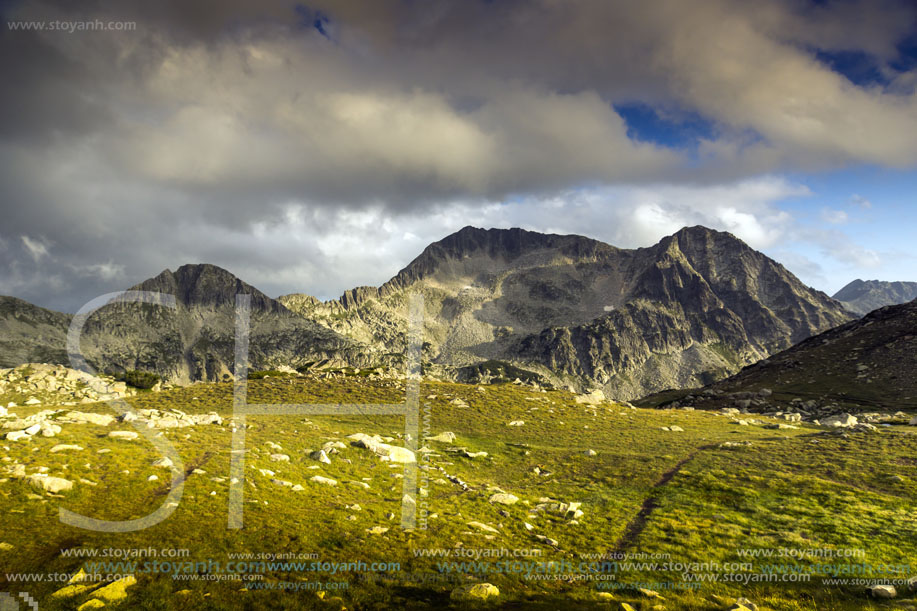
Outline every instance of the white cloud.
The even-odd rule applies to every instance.
[[[851,206],[860,207],[858,208],[868,209],[872,208],[872,202],[866,198],[858,194],[853,194],[850,199],[849,202]]]
[[[31,257],[36,263],[49,256],[48,246],[39,238],[32,238],[26,235],[22,235],[21,238],[23,244]]]
[[[831,209],[826,207],[821,210],[820,216],[823,221],[830,224],[843,224],[847,222],[849,217],[846,211]]]

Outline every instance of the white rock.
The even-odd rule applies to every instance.
[[[169,457],[163,457],[153,462],[151,466],[155,467],[170,468],[172,467],[174,463]]]
[[[498,530],[486,524],[480,522],[474,521],[466,523],[470,526],[486,532],[494,533],[498,533]]]
[[[151,482],[154,481],[158,481],[158,476],[154,475],[150,475],[146,480]]]
[[[101,426],[107,426],[113,423],[115,420],[114,416],[106,414],[99,414],[73,411],[71,411],[64,414],[63,418],[77,422],[93,424]]]
[[[444,432],[432,437],[427,438],[430,441],[435,441],[445,443],[453,443],[457,436],[452,432]]]
[[[517,420],[516,421],[512,421],[507,424],[507,426],[512,426],[516,427],[523,426],[525,421]]]
[[[31,437],[23,430],[19,430],[21,431],[16,431],[10,432],[6,434],[6,439],[10,441],[18,441],[24,439],[28,439]]]
[[[116,439],[129,440],[134,440],[138,438],[139,434],[133,431],[111,431],[108,435],[108,437]]]
[[[847,413],[831,416],[820,420],[821,425],[833,428],[850,428],[856,426],[858,423],[858,419],[854,416]]]
[[[41,424],[35,424],[30,426],[23,431],[29,436],[33,436],[41,431]]]
[[[513,494],[505,493],[496,493],[489,498],[489,502],[501,504],[506,505],[512,505],[518,502],[519,498]]]
[[[310,453],[310,459],[326,464],[330,464],[331,462],[324,449]]]
[[[290,462],[290,458],[287,454],[282,454],[276,453],[278,454],[271,454],[270,459],[275,462]]]
[[[55,453],[63,451],[82,451],[84,448],[78,445],[68,444],[58,444],[51,448],[50,451],[51,453]]]
[[[584,455],[589,457],[593,457],[597,455],[597,452],[591,449],[589,449],[584,452]]]
[[[51,493],[57,493],[71,490],[73,486],[73,482],[62,478],[48,476],[37,474],[29,477],[29,483],[35,487]]]
[[[874,585],[869,588],[870,593],[874,598],[889,599],[894,599],[897,595],[896,588],[892,585]]]
[[[37,405],[41,404],[41,401],[33,397],[28,399],[25,403],[25,405],[29,406],[33,405]]]
[[[338,482],[336,480],[328,478],[321,476],[314,476],[309,480],[318,483],[328,485],[333,485],[331,486],[337,485]]]

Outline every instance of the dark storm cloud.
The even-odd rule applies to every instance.
[[[677,183],[715,195],[720,183],[739,185],[758,174],[863,163],[902,167],[917,162],[914,73],[896,71],[896,42],[913,30],[914,8],[905,2],[700,2],[514,1],[488,2],[433,0],[428,2],[325,0],[307,2],[66,2],[23,2],[4,11],[5,20],[134,22],[130,30],[59,32],[4,29],[0,36],[0,63],[6,87],[0,102],[0,191],[4,220],[0,233],[0,291],[71,309],[105,289],[120,288],[187,261],[205,260],[221,264],[276,293],[298,287],[332,297],[353,283],[382,281],[441,231],[477,221],[525,223],[523,207],[492,207],[501,201],[553,201],[554,194],[626,184]],[[696,115],[709,125],[689,150],[635,140],[614,106],[638,103],[667,116]],[[732,223],[758,237],[784,222],[753,197],[730,212],[630,205],[622,225],[700,218]],[[818,58],[818,53],[852,51],[866,55],[882,71],[885,87],[858,87]],[[353,258],[351,251],[372,243],[377,252],[368,259]],[[365,263],[385,255],[397,262],[373,271]],[[547,224],[553,204],[528,209]]]

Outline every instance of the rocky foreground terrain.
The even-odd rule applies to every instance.
[[[5,516],[0,538],[0,591],[28,591],[43,609],[144,608],[466,609],[482,605],[515,608],[726,611],[908,609],[916,606],[912,498],[917,491],[912,462],[917,449],[917,426],[840,429],[761,414],[740,415],[728,410],[642,409],[598,398],[516,384],[472,385],[425,381],[421,388],[423,423],[418,440],[406,436],[402,417],[249,415],[244,424],[232,415],[231,383],[200,384],[130,397],[124,415],[102,402],[73,408],[49,404],[22,406],[0,417],[0,514]],[[286,374],[250,381],[250,400],[287,403],[394,402],[404,400],[405,382],[377,377]],[[105,521],[137,519],[166,503],[173,512],[163,522],[129,534],[86,530],[61,523],[60,508]],[[234,432],[245,426],[244,479],[233,481],[229,467]],[[227,529],[231,486],[244,488],[244,527]],[[144,433],[172,444],[179,460],[164,458]],[[417,508],[415,527],[404,529],[399,518],[406,503]],[[893,572],[855,572],[863,565],[893,567]],[[173,477],[183,486],[179,500],[168,496]],[[419,475],[417,491],[404,484],[415,467]],[[767,558],[767,550],[793,552]]]

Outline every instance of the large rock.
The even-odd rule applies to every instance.
[[[501,504],[506,505],[512,505],[518,502],[519,498],[513,494],[505,493],[495,493],[489,498],[489,502]]]
[[[43,474],[36,474],[29,477],[28,482],[34,487],[50,493],[58,493],[71,490],[73,487],[73,482],[69,480],[61,478],[48,476]]]
[[[896,588],[892,585],[886,585],[874,585],[869,588],[869,591],[872,597],[883,599],[894,599],[897,595]]]
[[[476,584],[470,584],[459,586],[452,591],[450,598],[455,601],[480,602],[499,597],[500,593],[497,587],[489,583],[478,583]]]
[[[368,449],[384,460],[397,463],[413,463],[417,461],[414,453],[406,448],[397,446],[393,446],[383,442],[381,437],[377,436],[371,436],[360,433],[348,436],[354,446]]]
[[[100,414],[75,411],[71,411],[64,414],[64,418],[76,422],[93,424],[101,426],[108,426],[116,420],[114,416],[107,414]]]
[[[820,420],[821,425],[833,428],[852,428],[858,424],[858,419],[854,416],[848,413],[831,416]]]

